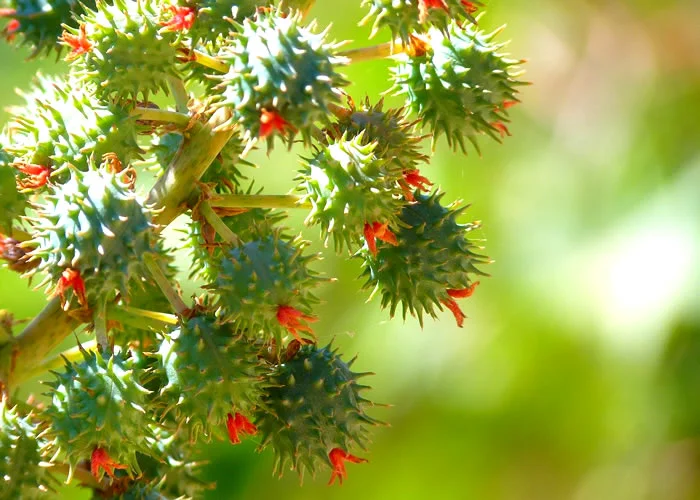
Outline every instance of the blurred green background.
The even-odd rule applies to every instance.
[[[700,56],[699,1],[491,1],[483,27],[509,24],[503,36],[513,56],[528,58],[526,78],[534,84],[522,90],[522,104],[512,110],[511,136],[501,145],[482,140],[483,157],[452,154],[441,141],[431,163],[422,170],[447,191],[446,200],[461,198],[472,205],[467,216],[484,223],[477,235],[494,261],[474,296],[461,304],[469,318],[460,330],[448,311],[421,329],[415,320],[392,320],[358,288],[359,262],[328,255],[322,266],[339,281],[324,288],[316,331],[323,342],[333,338],[349,357],[359,352],[358,369],[373,371],[371,399],[394,406],[374,409],[373,415],[392,424],[376,430],[368,464],[348,466],[349,480],[341,487],[327,488],[328,474],[306,479],[301,488],[295,476],[271,477],[272,453],[255,454],[256,438],[234,447],[225,442],[200,448],[200,458],[210,461],[204,474],[220,486],[206,498],[235,499],[537,499],[700,499]],[[0,44],[3,107],[22,102],[10,89],[26,87],[35,71],[64,71],[63,63],[24,60],[28,52]],[[334,38],[354,40],[352,47],[368,45],[368,29],[355,27],[363,12],[357,0],[319,1],[310,14],[323,26],[332,21]],[[0,308],[13,310],[19,318],[33,316],[45,303],[45,296],[8,271],[0,270]],[[268,158],[261,153],[256,178],[271,193],[289,190],[298,164],[296,156],[277,151]],[[387,62],[360,63],[348,69],[352,97],[375,96],[387,88]],[[88,498],[85,492],[71,487],[61,498]],[[197,284],[182,282],[188,294],[197,292]],[[318,240],[317,231],[304,231],[308,238]],[[0,124],[9,116],[0,111]]]

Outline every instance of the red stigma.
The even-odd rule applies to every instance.
[[[500,133],[501,137],[505,137],[511,135],[507,127],[503,122],[499,121],[495,121],[490,124]]]
[[[170,31],[185,31],[191,29],[194,23],[196,15],[194,9],[185,6],[171,5],[166,8],[172,15],[171,19],[160,24]]]
[[[474,4],[476,3],[466,0],[461,0],[461,3],[465,10],[468,14],[472,14],[477,11],[478,7]]]
[[[69,61],[75,59],[81,55],[89,52],[92,48],[92,44],[88,39],[86,33],[86,26],[84,23],[79,26],[79,35],[74,35],[66,31],[63,32],[62,41],[72,49],[66,58]]]
[[[453,298],[465,298],[469,297],[474,293],[475,289],[481,282],[476,281],[466,288],[462,289],[447,289],[448,295]]]
[[[518,101],[512,100],[507,100],[502,103],[501,108],[504,110],[506,110],[518,104]]]
[[[11,42],[15,39],[17,33],[21,27],[19,20],[15,19],[11,19],[7,24],[4,30],[5,36],[8,41]]]
[[[59,280],[54,292],[54,296],[57,294],[61,296],[62,303],[65,304],[65,292],[69,289],[73,289],[74,293],[77,297],[79,303],[83,306],[87,306],[86,290],[84,282],[78,270],[69,268],[64,270]]]
[[[284,305],[279,305],[277,311],[276,316],[279,324],[289,331],[296,339],[302,342],[299,332],[305,332],[313,335],[312,329],[307,325],[302,324],[301,320],[308,322],[313,322],[317,321],[317,318],[303,313],[293,307]]]
[[[113,461],[105,449],[97,446],[92,453],[90,461],[92,474],[98,481],[101,479],[100,468],[102,468],[106,474],[113,478],[115,477],[114,473],[114,469],[128,470],[128,466]]]
[[[28,176],[26,179],[17,179],[17,185],[19,189],[24,190],[37,189],[47,184],[51,172],[49,167],[41,165],[20,162],[14,165],[20,172]]]
[[[418,6],[419,10],[419,23],[425,23],[429,15],[429,9],[434,8],[440,8],[448,12],[449,12],[448,6],[445,2],[445,0],[419,0]]]
[[[414,197],[411,188],[412,187],[422,192],[430,191],[429,190],[433,183],[427,178],[421,175],[418,169],[412,170],[403,170],[403,180],[399,182],[403,190],[406,200],[410,201],[414,201]]]
[[[261,110],[259,138],[264,138],[275,132],[284,132],[285,129],[292,128],[291,124],[275,111],[269,111],[265,109]]]
[[[455,300],[453,299],[442,299],[442,304],[446,306],[453,314],[455,318],[458,327],[462,328],[463,326],[464,320],[466,317]]]
[[[344,462],[347,461],[354,463],[360,463],[367,462],[367,459],[359,458],[346,452],[340,448],[333,448],[329,454],[329,459],[333,466],[333,471],[328,485],[332,485],[337,477],[342,486],[342,481],[347,478],[347,474]]]
[[[394,246],[398,245],[396,236],[388,227],[388,223],[384,223],[374,222],[373,224],[365,223],[364,228],[364,236],[369,249],[373,256],[377,255],[376,239],[378,239]]]
[[[230,413],[227,414],[226,426],[228,431],[229,438],[232,444],[239,444],[241,441],[238,433],[253,435],[257,434],[257,427],[243,415],[237,412],[235,416]]]

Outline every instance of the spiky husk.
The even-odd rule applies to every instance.
[[[108,358],[94,352],[82,351],[84,360],[79,363],[67,362],[63,372],[54,372],[56,380],[47,384],[52,388],[48,394],[52,401],[45,412],[53,424],[45,433],[49,441],[48,448],[56,457],[63,456],[72,469],[81,461],[90,458],[96,447],[104,448],[114,461],[128,467],[127,472],[132,475],[141,473],[136,452],[151,454],[146,438],[152,437],[149,426],[152,422],[152,411],[146,407],[148,391],[137,382],[141,375],[133,372],[129,361],[118,353]]]
[[[78,82],[70,77],[43,76],[39,75],[31,92],[21,94],[25,101],[25,106],[10,108],[13,116],[8,128],[8,138],[7,149],[15,156],[16,160],[51,167],[70,164],[81,170],[87,170],[92,157],[97,162],[107,153],[114,153],[124,165],[141,157],[136,138],[139,128],[135,119],[129,116],[129,112],[117,104],[100,101]],[[66,175],[60,176],[54,171],[52,178],[54,182],[65,180]]]
[[[450,206],[446,207],[441,204],[442,193],[435,192],[429,195],[415,192],[415,203],[404,206],[396,233],[398,245],[378,244],[378,252],[375,257],[365,248],[362,252],[365,268],[363,275],[368,279],[363,287],[382,291],[381,308],[388,307],[392,316],[400,303],[404,319],[409,312],[418,318],[422,326],[424,313],[436,318],[436,310],[443,310],[443,301],[450,300],[447,289],[464,289],[472,285],[472,276],[487,276],[475,266],[490,262],[487,258],[474,252],[475,244],[467,238],[467,233],[479,226],[475,224],[459,224],[456,219],[467,208],[455,209]]]
[[[92,303],[98,298],[108,300],[118,292],[123,296],[127,296],[128,284],[132,277],[145,274],[142,262],[145,255],[156,254],[158,250],[150,221],[150,213],[144,207],[135,194],[121,179],[121,174],[111,174],[102,167],[81,172],[75,169],[70,169],[70,178],[65,184],[53,186],[42,205],[38,207],[33,229],[33,238],[26,246],[33,248],[30,254],[33,258],[41,260],[36,270],[46,273],[48,285],[52,290],[58,283],[64,270],[71,269],[79,271],[86,288],[88,303]]]
[[[217,47],[221,42],[226,36],[235,29],[229,19],[240,21],[247,17],[251,17],[255,15],[259,7],[266,7],[270,5],[271,0],[204,0],[196,3],[197,12],[195,22],[188,32],[193,44],[204,43],[212,43]]]
[[[303,167],[297,180],[301,181],[298,189],[304,193],[303,201],[312,203],[312,208],[305,222],[310,225],[320,224],[322,237],[327,244],[329,237],[333,238],[335,250],[340,253],[344,248],[353,249],[362,241],[365,224],[377,222],[394,226],[403,203],[398,197],[400,190],[397,183],[401,173],[391,162],[375,156],[376,142],[365,144],[364,133],[350,138],[344,136],[337,140],[331,139],[314,157],[304,159]]]
[[[149,95],[160,90],[168,93],[168,77],[178,75],[176,33],[161,29],[158,7],[160,2],[136,0],[115,0],[113,4],[98,0],[96,4],[96,10],[88,10],[79,20],[86,25],[87,40],[92,44],[91,49],[73,60],[74,72],[81,81],[92,85],[97,96],[102,99],[116,98],[148,101]],[[79,36],[79,28],[67,28],[72,35]]]
[[[41,451],[42,441],[38,436],[39,432],[37,424],[33,420],[33,415],[22,416],[17,408],[10,407],[8,401],[4,398],[0,398],[0,483],[2,487],[1,497],[9,499],[21,499],[50,498],[50,491],[58,484],[57,480],[50,475],[46,467],[39,465],[43,460]]]
[[[347,63],[347,59],[336,55],[339,45],[326,41],[327,30],[319,34],[314,32],[315,25],[300,26],[301,16],[299,12],[284,17],[280,11],[267,13],[262,13],[254,19],[247,18],[238,27],[238,31],[225,43],[218,57],[231,68],[225,75],[211,75],[212,80],[219,82],[214,89],[213,109],[228,108],[233,112],[229,127],[239,123],[247,141],[255,141],[261,134],[261,117],[264,111],[275,113],[290,125],[267,136],[268,147],[272,147],[275,135],[281,135],[290,146],[295,134],[300,133],[305,143],[310,143],[313,131],[313,125],[317,122],[328,123],[328,105],[339,101],[341,90],[348,82],[336,71],[336,67]]]
[[[13,161],[13,157],[5,151],[0,144],[0,233],[4,233],[7,235],[12,235],[12,225],[24,214],[27,204],[27,195],[18,191],[16,183],[16,170],[10,165]],[[0,135],[0,141],[4,142],[4,138]]]
[[[160,368],[167,378],[167,384],[160,390],[160,399],[165,406],[165,413],[187,432],[192,443],[201,436],[206,440],[225,431],[226,415],[237,411],[248,413],[259,402],[261,395],[261,386],[266,367],[259,357],[261,348],[249,340],[231,324],[220,324],[214,316],[205,315],[192,318],[163,338],[157,353]]]
[[[458,20],[462,24],[464,20],[476,22],[472,14],[474,10],[470,8],[461,0],[440,0],[441,5],[430,7],[424,6],[426,2],[422,0],[363,0],[362,6],[369,6],[369,11],[360,23],[362,25],[372,21],[372,30],[370,38],[376,35],[379,30],[385,27],[389,27],[393,38],[400,38],[404,43],[409,43],[411,34],[415,32],[424,32],[433,27],[445,31],[451,20]],[[468,3],[474,8],[482,3],[474,1]]]
[[[291,239],[283,234],[281,228],[275,228],[271,234],[249,242],[243,242],[227,251],[217,266],[216,279],[207,287],[216,297],[217,316],[223,321],[231,321],[236,323],[237,327],[254,337],[261,336],[266,340],[276,340],[278,344],[287,331],[277,318],[279,306],[290,306],[306,315],[311,314],[312,306],[319,301],[310,291],[323,280],[308,266],[312,261],[318,259],[318,255],[303,255],[303,250],[307,243],[298,238]]]
[[[88,8],[94,8],[95,0],[14,0],[9,2],[8,7],[15,10],[15,14],[7,16],[19,22],[19,27],[10,33],[6,33],[7,39],[20,35],[20,45],[29,45],[33,51],[33,56],[44,54],[46,55],[55,50],[60,54],[64,47],[57,42],[63,31],[63,25],[75,28],[78,24],[76,18],[84,12],[84,6]]]
[[[286,469],[290,468],[302,476],[306,470],[313,475],[319,467],[333,467],[327,455],[334,448],[349,450],[355,447],[365,448],[369,427],[379,423],[365,413],[365,408],[373,404],[360,395],[360,391],[368,387],[358,384],[359,377],[366,374],[353,373],[350,368],[353,362],[345,363],[329,345],[321,349],[315,345],[304,345],[293,358],[277,366],[271,375],[262,405],[256,415],[256,423],[263,439],[260,448],[271,445],[275,453],[275,472],[281,476]]]
[[[325,130],[327,134],[334,142],[345,136],[354,137],[362,133],[362,145],[377,142],[374,151],[375,156],[388,162],[387,168],[393,171],[399,172],[416,169],[418,163],[427,162],[430,158],[419,151],[419,144],[424,137],[415,133],[416,123],[408,122],[405,108],[384,110],[383,99],[373,106],[367,97],[358,107],[351,101],[348,108],[336,114],[338,120]]]
[[[508,121],[507,107],[517,101],[517,87],[525,83],[517,80],[520,73],[518,68],[522,62],[508,58],[499,51],[506,45],[494,43],[493,39],[501,30],[488,34],[471,25],[461,26],[453,22],[445,33],[437,29],[430,29],[424,40],[425,47],[413,55],[402,54],[399,58],[399,63],[393,70],[394,89],[396,94],[406,96],[406,107],[418,114],[422,121],[433,132],[433,144],[444,133],[450,147],[466,151],[466,141],[471,142],[478,151],[477,137],[487,135],[499,141],[506,131],[504,123]]]

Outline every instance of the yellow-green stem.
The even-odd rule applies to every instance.
[[[374,46],[351,49],[342,52],[338,55],[340,56],[349,58],[351,63],[380,59],[405,52],[405,47],[401,42],[395,41],[397,42],[388,42]]]
[[[311,203],[302,201],[304,197],[297,195],[253,195],[231,194],[229,195],[218,195],[208,201],[210,207],[233,208],[257,208],[286,209],[301,208],[308,209],[312,207]]]
[[[109,320],[114,321],[137,328],[159,330],[166,326],[173,326],[179,323],[179,319],[176,315],[124,306],[118,306],[114,305],[108,307],[107,315]]]
[[[168,84],[174,98],[177,112],[185,114],[189,114],[188,102],[189,104],[189,95],[183,81],[179,77],[170,75],[172,76],[168,76]]]
[[[221,237],[225,241],[231,244],[237,244],[241,241],[238,237],[224,222],[214,211],[208,201],[203,201],[199,203],[198,208],[199,212]]]
[[[173,308],[180,315],[185,315],[189,309],[164,273],[159,264],[151,255],[144,255],[144,262],[151,275]]]
[[[195,62],[199,64],[219,72],[223,73],[227,73],[229,70],[229,66],[225,63],[213,57],[196,50],[193,50],[191,54]]]
[[[92,340],[64,351],[56,355],[45,359],[40,363],[33,367],[29,375],[31,377],[38,376],[50,370],[58,370],[62,369],[67,361],[72,362],[81,362],[83,359],[83,351],[99,351],[98,340]]]
[[[142,107],[136,107],[130,114],[140,120],[149,121],[153,121],[161,123],[168,123],[176,125],[183,128],[188,126],[191,117],[188,114],[176,111],[164,110],[154,108]]]

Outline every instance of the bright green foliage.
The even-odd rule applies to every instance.
[[[392,316],[401,303],[403,318],[409,312],[418,318],[422,325],[424,313],[436,318],[436,308],[442,310],[443,301],[449,300],[448,289],[467,289],[472,283],[472,276],[485,274],[475,266],[489,262],[487,258],[474,252],[475,244],[466,237],[467,233],[479,226],[475,224],[458,224],[457,219],[466,207],[458,209],[443,206],[440,201],[443,195],[436,193],[428,195],[415,193],[416,203],[406,205],[401,213],[396,235],[398,242],[396,246],[379,243],[376,257],[367,251],[363,251],[366,267],[363,275],[367,278],[365,288],[380,289],[382,298],[381,303],[383,308],[388,307]]]
[[[353,360],[346,364],[330,346],[320,348],[314,345],[306,345],[299,350],[294,357],[277,366],[271,375],[261,408],[257,415],[257,424],[262,437],[261,449],[271,444],[275,452],[275,472],[280,475],[290,467],[302,476],[306,470],[313,475],[319,467],[332,466],[327,454],[334,448],[347,450],[357,447],[364,448],[367,442],[368,429],[379,423],[365,413],[365,408],[373,404],[361,396],[360,392],[368,387],[359,384],[358,379],[365,374],[355,373],[350,370]]]
[[[288,125],[277,131],[290,144],[298,131],[306,144],[311,141],[313,125],[317,122],[328,123],[328,105],[339,101],[341,89],[348,82],[336,71],[336,67],[347,63],[346,59],[337,55],[338,44],[326,42],[327,32],[314,33],[313,26],[301,26],[301,15],[295,14],[282,17],[277,11],[269,14],[261,14],[255,19],[245,19],[236,33],[222,49],[218,57],[231,67],[225,75],[211,75],[214,80],[219,82],[212,93],[214,108],[228,107],[234,113],[230,125],[239,124],[244,133],[244,138],[250,141],[266,135],[268,147],[272,146],[275,133],[266,134],[261,125],[261,118],[264,112],[270,112],[282,118]]]
[[[179,428],[188,433],[192,443],[200,436],[208,440],[224,431],[227,414],[237,411],[248,412],[259,400],[265,367],[258,357],[261,352],[261,347],[250,341],[232,324],[220,324],[214,316],[205,315],[192,318],[166,336],[162,341],[158,350],[159,369],[165,373],[167,384],[161,390],[160,398],[166,406],[164,413],[177,422]]]
[[[306,220],[306,224],[320,224],[322,237],[326,242],[332,236],[336,251],[340,253],[345,245],[349,249],[355,248],[363,238],[365,224],[377,222],[393,224],[397,222],[397,215],[402,206],[402,202],[396,195],[401,191],[397,183],[401,174],[392,163],[374,155],[377,143],[365,144],[362,131],[359,136],[349,137],[344,136],[337,140],[331,140],[313,157],[304,160],[304,168],[297,180],[301,181],[300,190],[305,191],[304,200],[312,203],[312,208]]]
[[[80,81],[94,85],[94,92],[99,98],[138,99],[148,101],[149,95],[160,90],[168,92],[168,77],[177,75],[177,34],[161,29],[159,21],[159,7],[162,2],[134,0],[115,0],[113,4],[98,0],[96,10],[89,10],[80,18],[86,29],[87,39],[91,45],[91,49],[74,60],[74,72]],[[78,28],[70,28],[69,32],[75,36],[81,36]]]
[[[303,249],[306,243],[297,238],[292,239],[284,235],[279,227],[272,234],[264,235],[258,239],[233,246],[219,263],[216,278],[208,287],[213,295],[217,296],[217,315],[224,321],[234,321],[237,327],[250,336],[279,341],[289,332],[278,318],[279,306],[291,307],[306,315],[311,314],[312,306],[319,301],[310,291],[323,280],[308,266],[312,261],[319,258],[315,255],[303,255]]]
[[[52,452],[60,452],[72,469],[82,460],[89,459],[96,447],[105,449],[113,460],[128,467],[128,472],[136,474],[141,473],[137,458],[137,451],[146,454],[152,453],[146,439],[150,433],[148,424],[152,410],[146,405],[148,392],[137,380],[139,375],[132,370],[128,360],[117,354],[107,358],[93,352],[83,351],[83,361],[79,363],[67,362],[63,372],[55,372],[56,380],[47,384],[51,389],[48,394],[53,402],[45,411],[53,423],[47,433],[48,447]]]
[[[81,170],[86,170],[92,158],[97,162],[105,153],[113,153],[125,164],[139,157],[141,152],[137,144],[136,137],[139,130],[135,119],[130,117],[128,111],[119,105],[99,100],[78,82],[68,77],[39,76],[34,87],[30,92],[22,94],[26,102],[25,106],[12,108],[13,119],[8,128],[8,140],[7,149],[19,160],[35,164],[54,167],[70,164]]]
[[[21,44],[30,46],[33,50],[33,55],[47,54],[54,50],[60,52],[62,48],[58,43],[58,38],[62,35],[64,25],[75,28],[77,24],[76,17],[84,13],[84,7],[94,8],[95,0],[11,0],[8,7],[16,11],[9,17],[20,22],[17,30],[5,35],[9,38],[19,35]]]
[[[103,167],[82,172],[71,168],[70,179],[65,184],[54,186],[38,209],[31,255],[41,260],[37,271],[45,272],[52,288],[56,286],[65,270],[72,269],[79,271],[85,285],[89,305],[95,303],[95,299],[113,297],[116,291],[126,295],[130,279],[143,272],[143,257],[147,254],[156,252],[148,213],[133,191],[121,180],[120,175],[107,172]]]
[[[18,191],[16,184],[15,172],[14,168],[10,165],[13,160],[11,156],[3,150],[0,144],[0,231],[11,235],[11,228],[13,224],[24,212],[27,204],[26,195]]]
[[[24,416],[20,415],[19,409],[10,407],[6,399],[2,398],[0,402],[0,482],[1,488],[0,497],[4,498],[29,499],[50,498],[52,489],[58,485],[58,481],[50,475],[48,469],[39,465],[43,460],[40,448],[43,441],[38,437],[39,431],[34,415]]]
[[[471,14],[481,2],[467,2],[468,6],[461,0],[440,0],[441,6],[426,6],[429,2],[422,0],[363,0],[362,5],[369,7],[369,12],[361,22],[362,25],[372,20],[372,37],[380,29],[388,26],[394,38],[398,37],[404,42],[408,43],[413,32],[423,32],[433,27],[444,31],[451,20],[459,20],[461,25],[465,20],[477,22]]]
[[[498,31],[488,34],[479,30],[473,25],[460,26],[451,22],[446,33],[437,29],[431,29],[428,34],[426,51],[413,56],[403,54],[393,72],[395,93],[406,96],[406,105],[413,112],[417,113],[426,127],[434,134],[433,143],[444,133],[450,147],[466,151],[466,141],[471,142],[478,151],[477,137],[486,134],[498,140],[508,132],[503,123],[507,121],[507,107],[517,102],[517,86],[525,84],[517,80],[520,61],[509,59],[499,52],[505,45],[492,42]]]

